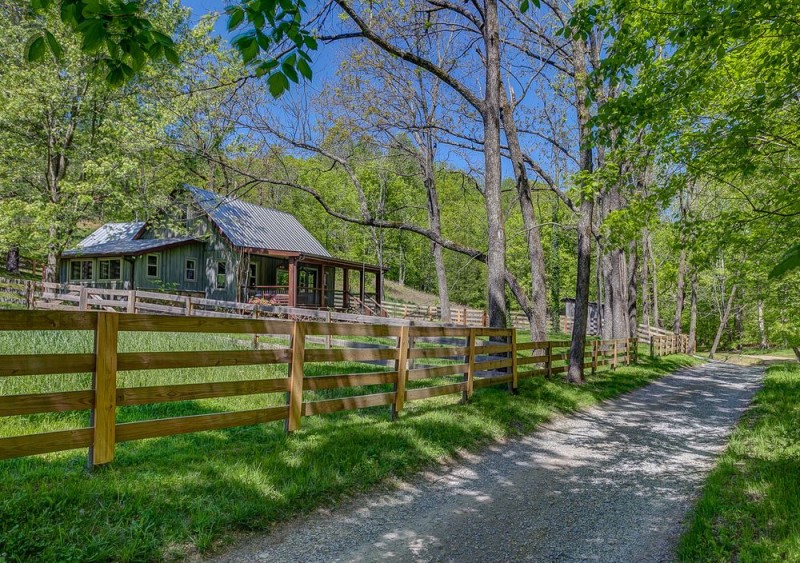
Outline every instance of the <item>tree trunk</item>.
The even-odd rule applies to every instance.
[[[560,291],[560,260],[559,253],[560,239],[559,216],[559,199],[553,198],[552,218],[553,228],[551,243],[550,270],[551,319],[551,325],[554,331],[559,327],[561,302]]]
[[[685,296],[685,292],[686,258],[687,253],[685,247],[680,251],[679,266],[677,276],[676,301],[676,309],[673,324],[673,328],[674,334],[679,335],[682,331],[682,319]]]
[[[744,306],[738,306],[734,314],[734,328],[735,332],[736,348],[739,349],[741,348],[741,344],[744,337]]]
[[[483,39],[485,48],[486,78],[485,82],[486,88],[482,111],[484,139],[484,191],[488,233],[487,267],[488,271],[488,318],[490,327],[505,328],[507,321],[507,313],[505,299],[505,236],[501,197],[501,184],[502,180],[500,142],[500,61],[498,7],[496,0],[486,0],[483,33]]]
[[[696,335],[698,302],[697,285],[697,272],[695,269],[692,274],[691,284],[690,313],[690,319],[688,339],[688,348],[687,352],[691,354],[695,353],[697,348]]]
[[[592,214],[593,202],[590,197],[586,197],[580,207],[580,215],[578,223],[577,270],[574,314],[572,336],[569,354],[569,363],[567,380],[572,383],[580,383],[584,382],[583,369],[584,351],[589,310],[589,293],[591,261]]]
[[[575,302],[572,336],[569,353],[569,363],[566,380],[573,383],[580,383],[584,381],[583,368],[587,324],[589,309],[589,295],[591,271],[591,243],[594,208],[594,197],[590,194],[584,194],[581,201],[577,229],[577,266]],[[587,50],[586,40],[580,36],[572,39],[575,97],[578,127],[578,140],[580,148],[579,167],[584,174],[590,175],[593,171],[594,167],[590,124],[590,103],[586,83],[587,73],[585,57]]]
[[[657,328],[661,328],[661,324],[658,300],[658,282],[656,261],[652,249],[652,244],[651,237],[648,232],[647,245],[648,243],[648,252],[651,262],[652,294],[651,298],[652,314],[653,323]]]
[[[627,279],[628,288],[627,293],[627,308],[629,331],[631,337],[636,337],[638,333],[637,304],[637,291],[636,274],[638,258],[637,253],[637,245],[636,241],[631,241],[628,248]]]
[[[19,247],[13,245],[7,252],[6,256],[5,267],[6,271],[13,274],[19,274],[20,260]]]
[[[797,360],[800,362],[800,347],[796,346],[793,346],[792,349],[795,354]]]
[[[430,230],[441,237],[441,215],[435,176],[435,171],[433,157],[433,140],[430,134],[426,134],[420,141],[426,143],[423,152],[420,156],[423,173],[423,183],[426,189],[428,218]],[[448,286],[442,246],[433,241],[432,247],[437,280],[437,285],[440,308],[440,318],[442,322],[450,322],[451,315]]]
[[[713,359],[720,342],[724,330],[728,322],[734,299],[737,288],[736,284],[734,284],[731,290],[730,295],[724,309],[718,329],[709,354],[709,358]]]
[[[648,229],[643,229],[642,236],[642,252],[640,285],[642,297],[642,306],[643,324],[647,326],[651,326],[650,311],[649,273],[649,260],[647,242],[649,235]]]
[[[503,110],[501,114],[503,126],[515,174],[517,195],[526,236],[527,247],[531,274],[531,290],[530,309],[525,311],[529,321],[531,333],[532,341],[542,341],[547,339],[547,299],[544,255],[540,233],[536,220],[523,154],[520,146],[513,114],[513,100],[509,101],[508,97],[503,93]]]
[[[759,299],[757,305],[758,323],[760,339],[760,349],[768,349],[768,341],[765,327],[764,312],[764,304],[762,299]]]

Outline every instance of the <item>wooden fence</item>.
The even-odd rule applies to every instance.
[[[381,307],[382,316],[319,309],[224,301],[156,291],[115,289],[14,279],[0,278],[0,309],[4,304],[15,308],[81,311],[99,310],[112,312],[147,313],[228,318],[259,318],[264,317],[318,320],[328,322],[348,322],[403,325],[410,324],[440,326],[440,307],[384,302]],[[460,307],[452,307],[450,325],[463,326],[488,326],[488,316],[485,310]],[[653,335],[670,335],[669,331],[641,324],[638,328],[637,338],[646,339]],[[527,317],[519,312],[509,312],[509,325],[526,331],[529,327]],[[572,331],[572,319],[562,315],[557,329],[566,334]],[[549,324],[548,329],[552,331],[557,328]],[[588,333],[596,334],[596,328]]]
[[[650,356],[653,357],[679,353],[688,353],[689,342],[689,338],[687,334],[666,334],[668,335],[651,336],[650,341]]]
[[[94,353],[0,355],[0,377],[32,377],[56,374],[93,373],[91,388],[85,390],[0,396],[0,417],[81,410],[90,410],[90,427],[0,438],[0,459],[89,447],[90,466],[112,462],[116,443],[122,442],[283,420],[287,433],[301,428],[301,417],[390,404],[394,420],[407,402],[456,393],[467,401],[477,388],[505,384],[515,392],[520,379],[566,372],[569,341],[517,342],[517,330],[468,327],[373,325],[263,319],[229,319],[109,313],[102,312],[0,311],[0,331],[91,331],[94,335]],[[118,334],[127,332],[281,335],[290,337],[289,348],[192,352],[119,352]],[[253,410],[225,412],[121,423],[116,420],[117,407],[269,393],[284,393],[286,404]],[[209,382],[199,377],[197,383],[118,388],[117,373],[127,371],[257,365],[286,364],[288,376],[240,381]],[[618,364],[636,362],[636,339],[588,342],[584,365],[594,373],[601,365],[616,368]],[[307,346],[307,339],[316,336],[376,337],[395,341],[391,348],[364,349],[360,348],[321,349]],[[305,401],[302,391],[374,386],[383,385],[382,391],[325,400]],[[364,372],[335,375],[307,375],[307,363],[354,362],[365,367]],[[407,390],[407,382],[437,378],[456,375],[457,382]],[[377,372],[366,361],[391,361],[391,371]],[[452,360],[448,365],[414,365],[411,361]]]

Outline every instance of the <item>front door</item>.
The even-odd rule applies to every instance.
[[[319,289],[319,272],[318,268],[309,266],[300,266],[298,273],[298,305],[313,306],[320,306],[319,298],[320,294]]]

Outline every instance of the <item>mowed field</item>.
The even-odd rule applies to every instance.
[[[234,532],[268,528],[270,523],[330,503],[347,494],[367,489],[388,477],[406,475],[465,449],[471,449],[506,436],[527,431],[560,412],[569,412],[642,385],[694,360],[677,356],[651,361],[643,357],[641,365],[600,372],[581,388],[542,378],[522,380],[519,395],[511,396],[504,386],[478,390],[469,405],[458,404],[461,397],[454,395],[407,403],[401,420],[390,423],[388,406],[303,418],[303,429],[287,437],[280,422],[117,444],[115,460],[110,466],[86,472],[86,449],[0,461],[0,560],[142,560],[182,558],[198,551],[208,551],[230,540]],[[286,402],[283,392],[118,408],[117,422],[124,422],[276,406]],[[287,377],[287,365],[254,366],[119,372],[118,387]],[[120,352],[247,349],[251,341],[224,335],[120,333]],[[92,335],[85,331],[0,333],[0,354],[92,352]],[[0,437],[83,427],[89,424],[88,411],[0,418]],[[89,389],[91,374],[0,377],[0,395]],[[390,368],[360,363],[306,364],[306,376],[382,371]],[[392,390],[389,385],[304,392],[304,400],[309,401]],[[460,375],[410,382],[409,389],[459,381]]]

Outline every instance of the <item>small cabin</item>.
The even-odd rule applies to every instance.
[[[201,296],[222,301],[256,302],[265,304],[328,309],[378,309],[382,300],[384,270],[377,266],[333,257],[321,243],[290,214],[187,185],[177,196],[178,206],[184,215],[178,225],[162,226],[148,222],[106,223],[73,248],[63,253],[60,265],[60,281],[64,283],[113,288],[152,290]]]

